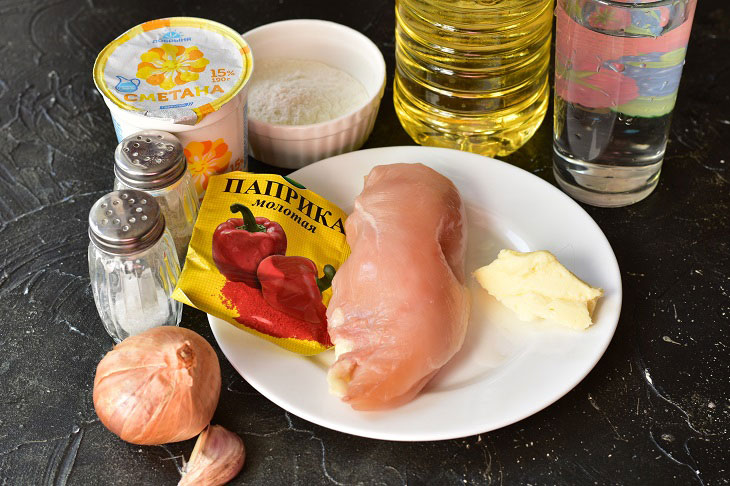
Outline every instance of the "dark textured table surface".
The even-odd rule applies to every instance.
[[[659,188],[645,201],[624,209],[585,208],[604,230],[618,257],[624,285],[624,302],[617,333],[602,360],[582,383],[555,404],[519,423],[482,435],[434,443],[396,443],[353,437],[313,425],[273,405],[244,381],[222,357],[223,393],[214,421],[242,435],[248,451],[246,465],[233,484],[727,484],[730,480],[730,373],[728,369],[730,297],[730,223],[730,9],[725,0],[700,0]],[[374,132],[365,147],[412,144],[394,115],[390,89],[394,66],[393,1],[274,1],[208,2],[60,0],[48,1],[0,0],[0,484],[176,484],[181,456],[189,457],[194,441],[146,448],[125,443],[103,428],[92,407],[92,383],[96,365],[112,345],[98,318],[90,290],[87,263],[87,213],[94,200],[112,188],[112,155],[116,142],[108,111],[92,83],[91,70],[96,55],[114,36],[143,21],[172,15],[207,16],[241,32],[272,21],[291,18],[324,18],[346,24],[368,35],[381,48],[388,65],[388,86]],[[552,182],[551,125],[549,114],[535,138],[507,160]],[[214,342],[204,314],[186,307],[182,323]],[[266,168],[252,161],[255,170]]]

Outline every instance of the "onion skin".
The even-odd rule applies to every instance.
[[[218,486],[223,485],[232,479],[239,473],[243,466],[245,458],[245,449],[242,439],[236,434],[218,425],[213,425],[206,428],[199,436],[178,486]]]
[[[210,422],[219,400],[221,384],[220,367],[216,353],[208,342],[194,331],[174,326],[161,326],[127,338],[108,352],[98,365],[94,382],[93,398],[95,410],[101,421],[109,430],[128,442],[141,445],[156,445],[190,439],[201,432]]]

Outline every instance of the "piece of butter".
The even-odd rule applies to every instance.
[[[530,321],[539,318],[550,320],[577,329],[587,329],[592,323],[591,317],[597,301],[604,294],[601,289],[592,287],[579,279],[561,264],[554,255],[547,251],[539,251],[524,253],[504,249],[500,251],[496,260],[474,272],[476,278],[483,288],[504,305],[516,313],[519,320]]]

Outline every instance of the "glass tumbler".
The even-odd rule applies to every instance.
[[[89,237],[88,260],[92,291],[97,309],[107,331],[116,342],[154,327],[165,325],[178,325],[181,319],[182,304],[171,298],[180,270],[172,234],[165,227],[164,217],[154,198],[141,191],[126,190],[109,193],[98,200],[91,209],[89,217]]]
[[[646,198],[657,185],[667,142],[672,113],[675,103],[697,0],[558,0],[556,11],[555,103],[554,112],[553,165],[555,177],[562,189],[577,200],[596,206],[615,207],[632,204]]]

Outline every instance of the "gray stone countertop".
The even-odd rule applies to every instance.
[[[221,358],[223,390],[214,421],[242,435],[248,452],[245,468],[232,484],[541,484],[728,484],[730,480],[729,397],[730,290],[730,10],[724,0],[700,0],[659,186],[647,200],[624,209],[585,208],[607,235],[622,269],[624,301],[618,330],[606,353],[588,377],[555,404],[518,423],[478,436],[431,443],[398,443],[354,437],[314,425],[275,406],[244,381],[220,353],[203,313],[186,307],[182,323],[213,343]],[[144,20],[181,15],[212,18],[242,32],[269,22],[291,18],[323,18],[346,24],[368,35],[381,49],[387,61],[388,83],[376,127],[365,148],[413,144],[395,117],[392,101],[394,62],[393,1],[246,1],[236,2],[50,1],[0,0],[0,447],[0,485],[73,484],[176,484],[182,456],[189,457],[194,441],[147,448],[125,443],[104,428],[93,411],[92,388],[95,366],[113,344],[98,319],[90,288],[87,264],[87,214],[94,201],[112,188],[112,156],[116,141],[108,110],[93,85],[91,71],[96,54],[114,37]],[[551,167],[551,114],[526,146],[506,160],[554,183]],[[252,159],[253,170],[272,170]]]

